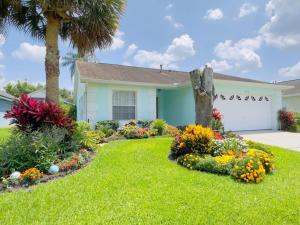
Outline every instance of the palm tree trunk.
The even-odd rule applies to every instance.
[[[47,16],[46,39],[46,57],[45,61],[46,79],[46,100],[51,101],[57,104],[59,103],[59,59],[58,40],[60,25],[60,21],[56,19],[51,15]]]

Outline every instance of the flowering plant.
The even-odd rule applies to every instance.
[[[23,94],[13,103],[11,110],[6,113],[4,117],[7,119],[12,119],[12,123],[16,125],[20,130],[25,131],[34,131],[45,125],[54,125],[58,127],[65,128],[69,130],[73,127],[73,120],[66,115],[58,106],[51,102],[39,101],[33,98],[28,97],[27,95]]]
[[[262,163],[259,159],[255,158],[247,157],[246,158],[242,158],[236,162],[236,163],[232,170],[231,175],[234,178],[241,181],[246,182],[253,182],[258,183],[262,181],[265,175],[265,170]]]
[[[28,169],[21,174],[20,177],[21,182],[27,184],[33,184],[38,182],[39,180],[43,175],[43,174],[39,169],[35,168],[31,168],[29,169]]]
[[[220,111],[218,109],[214,108],[212,112],[212,115],[213,119],[220,121],[222,120],[222,116]]]
[[[260,150],[254,149],[248,149],[247,156],[254,158],[256,158],[260,160],[261,161],[264,168],[267,174],[273,172],[274,168],[274,163],[272,155]]]

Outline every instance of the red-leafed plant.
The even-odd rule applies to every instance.
[[[214,108],[212,112],[212,115],[213,119],[220,121],[222,120],[222,116],[220,111],[218,109]]]
[[[69,130],[73,127],[73,120],[66,115],[58,106],[51,102],[38,101],[38,100],[31,98],[24,94],[23,94],[14,102],[10,111],[5,114],[4,118],[8,119],[12,119],[12,124],[15,124],[20,130],[25,131],[34,131],[44,126],[55,126],[65,128]]]
[[[294,112],[290,112],[282,110],[280,111],[279,112],[279,119],[281,123],[281,129],[284,130],[288,130],[286,131],[293,129],[293,128],[296,124],[296,114]]]

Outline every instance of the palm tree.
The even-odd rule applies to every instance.
[[[58,103],[59,95],[59,56],[58,41],[59,37],[69,42],[73,48],[77,48],[80,56],[84,56],[88,53],[93,53],[96,48],[103,48],[107,47],[112,43],[113,37],[118,27],[120,17],[123,12],[125,4],[125,0],[1,0],[0,11],[0,31],[5,29],[5,27],[12,24],[21,30],[29,34],[35,38],[45,41],[46,49],[45,65],[46,75],[46,99]]]
[[[75,64],[76,60],[81,59],[79,60],[88,61],[96,61],[95,58],[95,56],[91,54],[89,55],[85,55],[82,57],[78,54],[80,53],[69,52],[64,56],[62,58],[62,66],[65,67],[70,67],[70,71],[71,77],[72,80],[74,75],[75,69]]]

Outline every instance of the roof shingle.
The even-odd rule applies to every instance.
[[[190,80],[189,73],[187,72],[176,71],[155,69],[149,68],[137,67],[121,65],[100,63],[93,63],[81,61],[77,61],[77,65],[82,79],[113,81],[119,81],[140,83],[159,84],[165,85],[182,84],[187,84]],[[235,81],[267,84],[271,84],[266,82],[255,80],[239,77],[226,75],[218,73],[214,73],[214,79],[221,80]]]

